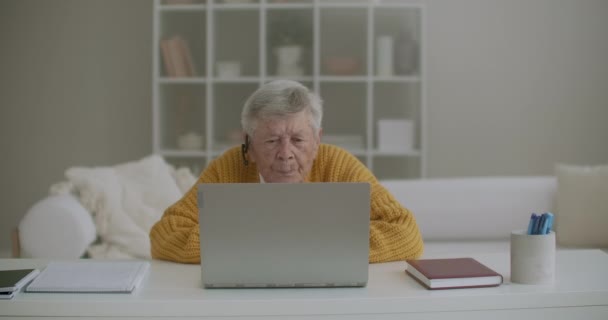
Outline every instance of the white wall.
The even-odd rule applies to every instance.
[[[552,174],[555,162],[582,164],[608,163],[608,0],[434,0],[428,2],[428,45],[427,49],[428,93],[428,176],[511,175]]]
[[[51,183],[61,180],[65,169],[74,165],[107,165],[138,158],[151,152],[151,51],[152,1],[128,1],[65,0],[57,1],[33,0],[2,0],[0,5],[0,253],[9,250],[9,232],[32,204],[46,194]]]
[[[608,163],[608,39],[608,0],[429,0],[427,13],[428,139],[428,175],[434,177],[488,175],[525,175],[552,174],[555,161],[585,164]],[[109,165],[140,158],[151,152],[151,93],[152,1],[86,0],[2,0],[0,4],[0,200],[0,253],[9,249],[9,232],[31,205],[46,194],[50,184],[62,179],[64,170],[72,165]]]

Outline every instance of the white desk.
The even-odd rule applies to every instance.
[[[301,289],[201,289],[199,265],[185,265],[154,261],[148,277],[141,288],[132,294],[64,294],[20,293],[12,300],[0,301],[0,317],[59,317],[91,317],[102,318],[157,317],[165,319],[192,317],[207,319],[378,319],[512,319],[608,319],[608,254],[599,250],[559,250],[557,256],[557,282],[552,286],[519,285],[510,283],[508,253],[486,253],[473,256],[505,276],[505,283],[500,287],[430,291],[423,288],[404,272],[404,262],[371,265],[369,281],[367,288]],[[31,267],[44,267],[47,261],[22,259],[0,259],[0,269]]]

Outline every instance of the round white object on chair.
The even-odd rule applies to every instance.
[[[90,212],[71,194],[51,196],[44,198],[31,207],[19,223],[19,240],[22,258],[79,258],[85,253],[90,244],[96,240],[96,229]]]

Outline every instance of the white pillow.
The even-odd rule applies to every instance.
[[[66,176],[73,185],[83,206],[92,212],[98,233],[103,243],[129,256],[141,258],[150,258],[149,232],[153,224],[158,221],[167,207],[177,201],[183,195],[171,174],[171,168],[159,155],[151,155],[140,160],[117,165],[112,167],[101,167],[91,168],[79,167],[71,168],[66,171]]]
[[[555,227],[558,244],[564,246],[608,247],[608,165],[591,167],[587,166],[559,165],[555,168],[558,182]]]

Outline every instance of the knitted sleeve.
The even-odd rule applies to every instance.
[[[374,263],[417,258],[421,256],[424,248],[422,238],[413,214],[399,203],[378,181],[368,169],[355,157],[340,148],[324,145],[324,152],[320,153],[320,162],[323,172],[321,180],[328,181],[361,182],[369,182],[371,189],[370,236],[370,251],[369,262]]]
[[[371,200],[370,231],[370,263],[419,258],[422,254],[424,248],[422,238],[413,214],[409,210],[405,208],[382,186],[377,181],[372,183]]]
[[[185,263],[200,263],[200,252],[197,193],[198,184],[203,183],[235,182],[240,175],[235,170],[234,162],[239,161],[239,154],[235,152],[230,152],[212,162],[203,172],[196,183],[184,195],[180,200],[166,209],[162,217],[152,228],[150,232],[151,250],[151,254],[153,258],[173,261]]]
[[[151,254],[152,258],[187,263],[196,263],[200,262],[200,254],[197,200],[197,186],[195,185],[177,202],[165,210],[163,216],[152,228],[150,232]]]

